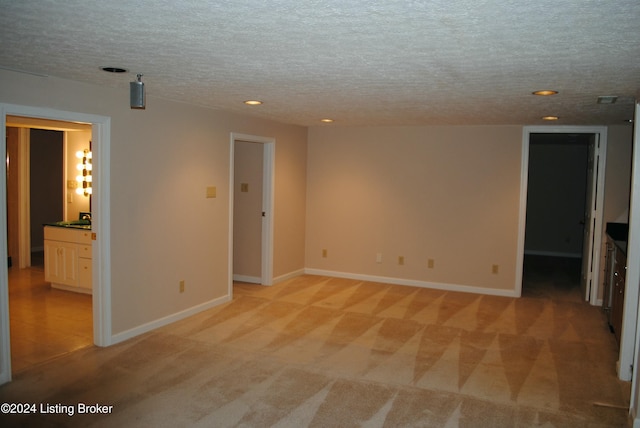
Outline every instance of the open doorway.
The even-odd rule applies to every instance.
[[[581,268],[585,261],[585,251],[584,238],[586,221],[585,210],[588,190],[589,150],[593,134],[563,133],[535,133],[530,135],[527,202],[527,220],[526,227],[523,294],[528,295],[547,295],[562,296],[566,299],[572,297],[580,301]]]
[[[231,133],[231,159],[230,194],[232,198],[230,205],[230,216],[232,224],[230,228],[230,269],[229,293],[232,294],[232,286],[234,280],[271,286],[273,282],[273,214],[274,160],[275,140],[271,138]]]
[[[521,192],[520,233],[520,262],[523,269],[523,275],[519,282],[520,292],[526,288],[526,274],[531,273],[531,269],[541,269],[547,273],[554,270],[568,277],[565,285],[573,290],[578,300],[585,300],[594,305],[599,304],[599,270],[602,236],[603,192],[606,146],[606,127],[525,127],[523,138],[523,154]]]
[[[106,347],[112,343],[111,324],[110,254],[109,185],[110,135],[110,118],[101,116],[44,108],[7,104],[0,104],[0,127],[6,128],[8,115],[40,120],[49,120],[88,124],[91,128],[91,138],[93,145],[93,197],[91,233],[89,239],[93,262],[91,278],[93,293],[91,310],[93,322],[93,344]],[[12,378],[11,355],[11,341],[9,311],[9,280],[8,263],[1,263],[0,268],[0,383],[9,382]],[[0,257],[8,261],[7,242],[7,219],[5,215],[7,202],[6,181],[6,162],[0,165],[0,176],[5,177],[5,185],[0,186],[0,223],[4,223],[4,227],[0,227]],[[0,151],[6,151],[6,139],[0,142]]]
[[[9,261],[8,266],[12,372],[16,373],[43,362],[93,344],[92,302],[91,295],[55,289],[46,279],[44,256],[45,250],[44,224],[68,220],[75,220],[80,212],[90,211],[89,197],[78,195],[64,184],[76,182],[76,151],[90,147],[91,125],[9,116],[7,120],[7,224]]]

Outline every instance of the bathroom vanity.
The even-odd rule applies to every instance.
[[[65,290],[90,294],[92,293],[92,238],[91,225],[87,223],[73,222],[58,222],[44,225],[44,255],[45,281],[50,282],[52,287]]]

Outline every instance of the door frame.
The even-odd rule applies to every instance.
[[[92,231],[97,238],[92,244],[93,264],[93,334],[94,344],[98,346],[109,346],[112,342],[111,319],[111,269],[110,246],[110,117],[38,107],[0,103],[0,124],[3,130],[6,129],[6,116],[10,115],[43,119],[50,119],[69,122],[80,122],[92,125],[92,137],[94,157],[93,172],[94,180],[92,208],[95,215],[92,219]],[[8,284],[8,267],[6,263],[0,263],[0,384],[8,382],[12,380],[11,363],[9,303]],[[0,186],[0,225],[5,225],[0,228],[0,259],[7,260],[7,245],[6,162],[1,162],[0,167],[1,182],[6,183]],[[2,138],[0,144],[0,152],[6,152],[6,139]]]
[[[638,381],[638,373],[640,365],[640,340],[638,340],[640,329],[640,317],[638,317],[638,301],[640,294],[640,265],[636,262],[640,257],[640,145],[640,104],[637,99],[635,103],[632,160],[632,168],[629,222],[629,234],[627,248],[627,268],[625,280],[625,294],[623,314],[623,323],[621,335],[618,375],[621,380],[632,380],[632,389],[631,404],[636,420],[633,427],[640,426],[640,418],[637,407],[639,390]]]
[[[274,215],[275,159],[275,138],[251,135],[232,132],[230,136],[230,154],[229,219],[229,295],[232,296],[233,290],[233,245],[234,191],[235,187],[234,178],[234,168],[235,146],[236,141],[240,141],[263,144],[263,173],[262,210],[264,214],[262,219],[261,268],[261,285],[273,285],[273,247],[274,225]]]
[[[594,212],[595,222],[592,239],[593,245],[593,255],[591,283],[588,302],[592,305],[598,305],[600,302],[598,298],[600,285],[600,262],[602,246],[604,199],[604,189],[607,143],[607,127],[603,126],[524,126],[523,130],[521,162],[521,178],[517,258],[515,291],[518,298],[522,293],[525,235],[527,204],[530,134],[545,133],[564,133],[599,134],[599,148],[596,148],[597,161],[594,170],[597,189],[596,200],[596,208]]]

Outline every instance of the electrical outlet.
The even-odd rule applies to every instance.
[[[398,264],[400,265],[404,265],[405,261],[404,256],[399,256],[398,259]]]
[[[429,269],[433,269],[434,267],[434,263],[435,265],[434,259],[428,259],[427,266]]]
[[[499,265],[495,264],[493,265],[492,266],[492,273],[494,274],[498,274],[499,272]]]
[[[182,293],[185,291],[185,282],[184,280],[180,280],[179,283],[179,292]]]
[[[322,249],[322,256],[323,258],[327,258],[328,257],[328,253],[327,249]]]

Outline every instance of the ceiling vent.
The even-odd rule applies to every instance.
[[[611,96],[599,96],[597,100],[597,103],[600,104],[614,104],[617,100],[618,98],[619,97],[610,95]]]

